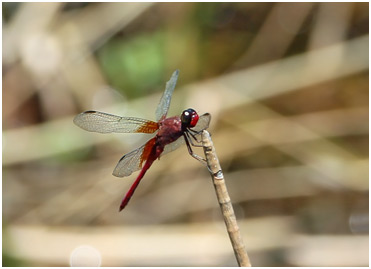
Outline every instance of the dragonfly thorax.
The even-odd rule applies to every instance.
[[[181,117],[175,116],[173,117],[167,118],[159,122],[159,128],[157,134],[157,140],[160,144],[162,143],[165,145],[175,141],[176,140],[183,135],[182,128],[182,122],[180,118]]]

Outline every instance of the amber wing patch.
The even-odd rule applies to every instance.
[[[147,121],[147,122],[141,125],[136,131],[136,132],[141,133],[152,133],[158,129],[159,127],[158,123],[156,122],[151,121]]]

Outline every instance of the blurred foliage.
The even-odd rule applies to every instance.
[[[195,3],[188,8],[187,14],[177,10],[181,17],[176,28],[165,24],[164,18],[157,16],[150,27],[146,24],[147,30],[139,29],[133,34],[134,29],[129,29],[127,34],[125,30],[114,38],[109,40],[98,52],[98,58],[110,84],[116,88],[124,91],[130,97],[138,97],[155,85],[159,91],[163,81],[167,79],[164,74],[168,74],[169,64],[171,65],[170,70],[187,68],[187,73],[183,73],[181,83],[205,77],[215,76],[227,68],[243,53],[250,42],[261,21],[259,15],[266,15],[270,8],[259,7],[255,15],[247,14],[250,5],[246,4],[237,5],[226,3]],[[169,54],[169,49],[176,51],[176,53]],[[157,29],[149,29],[154,25],[158,25]]]
[[[124,40],[120,38],[116,38],[109,41],[98,53],[103,69],[111,85],[117,89],[131,89],[128,93],[129,97],[138,97],[143,95],[148,89],[154,85],[160,86],[163,83],[161,75],[164,71],[164,53],[163,49],[164,41],[164,33],[158,32],[157,33],[145,34],[136,37],[130,40]]]

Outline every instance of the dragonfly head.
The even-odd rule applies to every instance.
[[[199,116],[196,111],[190,108],[188,109],[183,111],[181,117],[182,127],[185,128],[190,128],[195,127],[199,119]]]

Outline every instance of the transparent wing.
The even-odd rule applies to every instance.
[[[141,169],[142,168],[141,157],[143,153],[144,147],[145,149],[145,143],[144,145],[126,154],[120,159],[115,168],[113,172],[113,175],[117,177],[123,177],[131,175],[132,173]]]
[[[124,177],[129,176],[134,172],[139,170],[143,168],[143,163],[147,160],[150,153],[156,141],[156,140],[155,136],[153,138],[149,140],[142,146],[123,156],[122,157],[117,164],[112,174],[117,177]]]
[[[175,141],[171,143],[166,145],[164,148],[164,150],[160,156],[162,156],[177,149],[186,143],[185,142],[185,141],[183,136],[180,137]]]
[[[211,115],[208,113],[206,113],[200,116],[198,121],[195,127],[194,127],[190,129],[196,132],[199,132],[208,128],[211,119]]]
[[[194,128],[192,128],[193,131],[198,132],[208,128],[211,119],[211,115],[208,113],[201,115],[198,121],[198,122]],[[172,143],[169,144],[164,147],[164,150],[160,156],[162,156],[177,149],[186,143],[183,136],[182,136]],[[198,139],[201,135],[201,133],[199,134],[195,134],[195,137],[200,141],[200,139]]]
[[[86,131],[102,133],[151,133],[155,132],[158,128],[158,124],[152,121],[138,118],[130,117],[122,117],[106,113],[95,111],[86,111],[76,116],[73,121],[78,126]]]
[[[158,121],[163,118],[166,117],[170,104],[172,95],[177,82],[179,71],[180,70],[175,70],[172,75],[170,79],[166,84],[166,87],[164,92],[161,98],[157,108],[156,111],[156,120]]]

